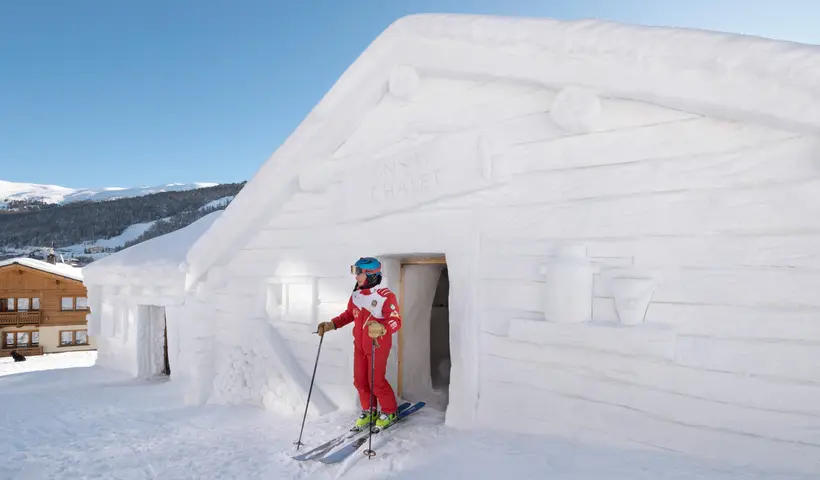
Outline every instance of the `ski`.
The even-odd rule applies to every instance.
[[[292,457],[294,460],[301,461],[311,460],[320,457],[337,446],[358,435],[367,432],[367,428],[357,429],[354,428],[347,432],[345,432],[308,451]],[[411,402],[406,402],[399,406],[399,413],[412,406]]]
[[[327,464],[334,464],[342,461],[355,452],[369,440],[366,434],[348,443],[342,448],[334,452],[319,459],[320,462]],[[373,432],[374,437],[389,429],[402,421],[425,406],[425,402],[418,402],[407,408],[398,412],[397,418],[393,423],[383,428]]]

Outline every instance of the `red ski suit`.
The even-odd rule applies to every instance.
[[[362,410],[369,410],[371,397],[370,383],[372,343],[368,334],[367,323],[373,321],[380,323],[388,330],[383,337],[377,339],[379,346],[375,348],[375,371],[373,393],[376,397],[382,412],[389,414],[397,411],[397,401],[393,390],[386,378],[386,365],[392,342],[392,335],[401,328],[401,318],[395,294],[387,288],[376,287],[371,289],[359,289],[354,291],[349,300],[346,311],[331,320],[337,329],[353,322],[354,354],[354,385],[358,391]]]

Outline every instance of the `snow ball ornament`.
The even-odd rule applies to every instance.
[[[579,87],[566,87],[557,94],[550,113],[552,120],[562,129],[573,134],[588,133],[594,130],[599,120],[601,113],[601,105],[599,97],[594,91]]]
[[[415,68],[408,66],[400,66],[393,69],[390,75],[388,83],[390,93],[397,97],[407,100],[413,97],[417,92],[419,88],[420,80],[419,76]]]

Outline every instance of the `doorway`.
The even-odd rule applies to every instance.
[[[400,289],[400,307],[403,322],[399,334],[398,363],[398,395],[412,401],[424,400],[428,405],[445,411],[449,402],[450,357],[449,324],[449,275],[445,257],[429,257],[403,260],[401,264]]]
[[[167,317],[164,306],[139,305],[137,313],[137,369],[139,377],[148,378],[156,376],[169,376],[171,369],[168,352],[167,329]]]
[[[167,315],[163,308],[163,346],[164,366],[164,370],[162,373],[167,376],[170,376],[171,372],[168,351],[167,323]]]

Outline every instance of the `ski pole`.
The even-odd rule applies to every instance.
[[[370,386],[371,394],[370,411],[371,409],[368,444],[368,449],[363,453],[371,458],[377,454],[372,449],[373,419],[373,410],[375,402],[374,382],[375,376],[375,351],[378,344],[375,339],[372,339],[371,358],[371,384]]]
[[[311,380],[308,394],[304,413],[301,427],[300,431],[299,438],[294,444],[296,445],[296,450],[298,451],[300,446],[304,445],[301,440],[304,428],[306,417],[314,383],[315,378],[318,365],[319,357],[323,340],[323,335],[320,335],[320,341],[318,346],[317,353],[315,363]]]

